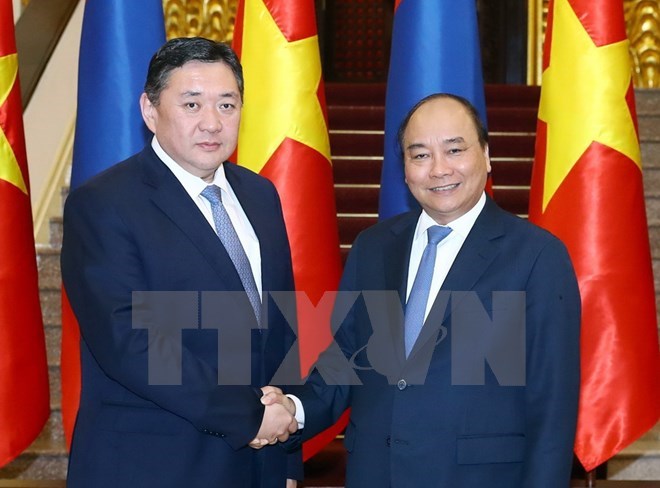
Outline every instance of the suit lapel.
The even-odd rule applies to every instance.
[[[221,283],[229,290],[242,290],[242,284],[227,252],[214,231],[178,180],[160,160],[149,146],[141,154],[141,160],[143,172],[143,181],[149,188],[151,201],[189,238],[191,242],[207,260],[210,265],[221,278]]]
[[[450,317],[451,311],[448,307],[448,295],[444,292],[473,290],[480,279],[497,255],[499,251],[494,241],[504,234],[503,226],[500,218],[501,211],[491,199],[487,198],[486,204],[476,221],[459,252],[433,304],[423,328],[412,352],[411,357],[430,340],[436,340],[440,328]]]
[[[401,309],[405,312],[405,308],[410,252],[414,233],[420,212],[412,211],[391,227],[389,238],[384,244],[384,250],[382,267],[385,271],[385,290],[397,290],[399,296]],[[393,353],[401,365],[405,361],[404,338],[404,323],[397,318],[403,318],[403,314],[390,317],[388,324],[392,341],[396,349]]]

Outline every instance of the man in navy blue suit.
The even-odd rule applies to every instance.
[[[569,485],[579,388],[579,348],[580,296],[572,264],[563,243],[547,232],[499,208],[483,191],[491,168],[487,132],[469,101],[449,94],[434,94],[420,101],[403,121],[399,135],[407,185],[421,208],[376,224],[359,235],[348,257],[335,310],[338,327],[334,344],[320,358],[303,391],[297,392],[296,418],[303,424],[303,441],[331,424],[350,405],[352,414],[344,436],[347,456],[346,487],[557,488]],[[266,396],[269,402],[293,403],[274,388]]]
[[[80,406],[74,430],[68,476],[69,487],[200,487],[281,488],[294,485],[303,470],[300,454],[289,455],[279,446],[263,446],[253,439],[265,439],[264,444],[286,439],[297,427],[292,415],[281,405],[263,405],[261,387],[272,377],[296,338],[282,315],[272,308],[266,313],[268,290],[294,290],[290,251],[278,194],[269,180],[226,161],[236,148],[243,94],[242,68],[234,52],[227,45],[200,38],[169,40],[152,58],[140,103],[144,121],[155,137],[141,152],[110,168],[69,194],[65,207],[62,270],[64,283],[81,331],[82,388]]]

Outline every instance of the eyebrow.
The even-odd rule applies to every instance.
[[[455,137],[446,139],[442,142],[447,143],[464,143],[466,142],[464,138],[461,136],[457,136]]]
[[[225,98],[232,98],[237,99],[239,98],[238,93],[237,93],[233,91],[228,91],[230,92],[221,93],[218,98],[224,99]],[[194,97],[202,95],[202,92],[198,91],[194,91],[188,90],[190,91],[185,91],[181,93],[182,98],[183,97]]]
[[[411,150],[421,148],[425,148],[426,146],[425,144],[419,143],[414,143],[407,146],[406,145],[406,150]]]
[[[454,137],[448,138],[441,141],[445,144],[449,144],[464,143],[467,141],[461,136]],[[413,143],[405,147],[406,150],[412,150],[421,148],[425,148],[428,146],[423,143]]]

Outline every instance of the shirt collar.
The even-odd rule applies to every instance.
[[[468,212],[446,225],[452,229],[452,235],[459,235],[465,238],[469,233],[486,203],[486,196],[484,191],[478,201]],[[434,225],[440,225],[424,210],[421,211],[414,237],[414,241],[422,238],[426,239],[426,232],[428,228]]]
[[[151,144],[154,151],[159,158],[170,170],[182,185],[186,191],[193,199],[197,198],[200,194],[209,184],[199,177],[194,175],[183,168],[168,155],[159,143],[155,135]],[[221,164],[215,172],[212,184],[219,186],[224,193],[228,193],[228,184],[225,173],[223,164]]]

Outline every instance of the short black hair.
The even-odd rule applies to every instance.
[[[398,129],[397,136],[397,143],[401,157],[404,157],[403,139],[405,131],[414,113],[423,105],[430,101],[437,99],[445,98],[454,100],[461,104],[466,110],[473,122],[478,136],[479,143],[483,149],[488,143],[488,132],[477,110],[471,102],[465,98],[451,93],[434,93],[423,98],[413,106],[404,118]]]
[[[242,66],[235,52],[227,44],[200,37],[184,37],[171,39],[161,46],[151,59],[144,88],[146,94],[150,102],[157,107],[160,95],[167,85],[171,72],[189,62],[196,61],[210,63],[221,62],[227,65],[233,72],[239,89],[240,96],[242,101],[244,92],[244,82]]]

